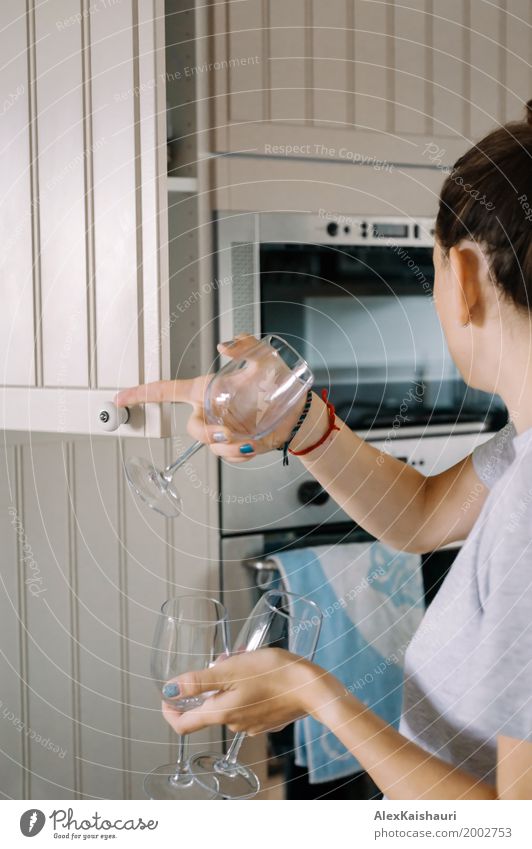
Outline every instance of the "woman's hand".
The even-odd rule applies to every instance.
[[[243,440],[228,427],[208,424],[205,418],[204,405],[205,390],[212,376],[208,374],[192,379],[154,382],[123,390],[116,395],[115,402],[120,407],[130,407],[145,403],[182,402],[188,403],[194,408],[187,424],[187,431],[196,440],[206,443],[216,455],[233,462],[244,462],[259,453],[264,453],[280,446],[288,437],[294,424],[300,414],[300,409],[293,411],[291,416],[273,432],[260,440]],[[245,356],[247,351],[257,343],[257,339],[247,334],[240,334],[233,342],[221,343],[217,346],[220,353],[231,358],[240,358]],[[304,403],[302,398],[301,409]]]
[[[188,734],[212,725],[227,725],[232,732],[244,731],[251,735],[278,729],[308,713],[317,691],[325,681],[334,681],[335,689],[342,686],[320,667],[281,649],[263,648],[252,652],[245,652],[219,661],[211,668],[181,675],[170,682],[180,688],[175,698],[196,696],[202,693],[212,693],[200,707],[184,713],[179,713],[168,704],[163,702],[163,716],[178,734]]]

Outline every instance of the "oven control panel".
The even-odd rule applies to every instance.
[[[276,530],[287,530],[310,525],[339,523],[350,520],[348,516],[296,458],[291,457],[289,466],[283,467],[279,452],[272,452],[257,457],[245,464],[221,463],[221,487],[220,500],[222,535],[229,535],[237,533]],[[423,435],[376,439],[370,441],[375,448],[408,463],[426,475],[439,473],[452,466],[473,451],[475,447],[491,437],[489,432],[437,434],[428,437],[426,429]]]
[[[432,247],[434,242],[434,219],[426,217],[351,215],[320,209],[317,214],[278,213],[274,216],[266,215],[259,216],[260,241],[270,243],[281,242],[321,244],[354,245],[385,243],[391,246],[407,246]]]

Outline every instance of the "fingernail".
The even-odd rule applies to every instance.
[[[220,342],[219,344],[225,347],[230,347],[234,344],[234,340],[228,340],[230,341]]]
[[[250,444],[245,444],[241,446],[239,450],[241,454],[249,454],[254,452],[254,447]]]
[[[174,684],[165,684],[162,690],[162,693],[165,698],[173,698],[179,695],[180,690],[178,685]]]
[[[225,433],[221,432],[216,432],[214,433],[213,434],[213,441],[217,443],[221,443],[229,441]]]

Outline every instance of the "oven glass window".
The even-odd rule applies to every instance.
[[[466,387],[451,359],[433,302],[433,276],[432,249],[397,245],[355,246],[275,244],[260,245],[261,311],[262,333],[273,332],[286,338],[305,356],[316,375],[316,385],[330,387],[330,396],[339,414],[351,427],[362,430],[392,426],[398,415],[402,415],[401,426],[488,421],[489,427],[503,426],[506,416],[501,399]]]

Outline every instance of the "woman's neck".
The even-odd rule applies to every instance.
[[[513,326],[511,336],[503,341],[501,364],[495,391],[501,396],[507,408],[518,433],[522,433],[532,427],[532,324],[527,320]]]

